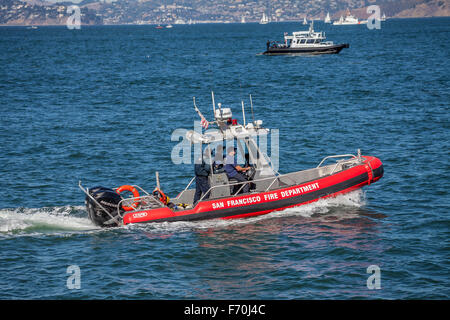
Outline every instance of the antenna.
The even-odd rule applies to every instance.
[[[251,94],[249,95],[250,97],[251,110],[252,116],[253,124],[255,124],[255,121],[253,109],[252,98]]]
[[[214,93],[215,92],[211,91],[212,99],[213,108],[214,118],[215,116],[215,106]]]
[[[241,101],[242,107],[243,118],[244,128],[246,125],[246,121],[245,114],[244,103],[242,99]]]
[[[216,122],[222,134],[224,133],[223,130],[223,114],[221,106],[221,104],[219,101],[218,106],[220,114],[220,115],[221,116],[216,118],[216,115],[214,115],[216,120]]]
[[[160,191],[160,186],[159,173],[158,171],[155,172],[156,180],[157,187]]]
[[[219,101],[218,106],[220,112],[220,116],[222,119],[223,115],[221,107],[221,104]]]

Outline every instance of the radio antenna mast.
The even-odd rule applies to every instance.
[[[250,100],[251,110],[252,115],[253,125],[255,125],[255,121],[253,109],[252,98],[251,94],[248,96],[250,96]]]
[[[214,118],[215,116],[215,106],[214,93],[215,92],[211,91],[212,100],[213,108]]]
[[[242,106],[243,122],[245,128],[246,125],[246,119],[245,114],[244,103],[242,99],[241,102]]]

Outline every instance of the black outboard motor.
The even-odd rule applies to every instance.
[[[86,196],[86,206],[89,218],[95,225],[103,227],[111,227],[118,226],[121,219],[118,215],[120,213],[121,215],[124,211],[121,207],[118,213],[118,206],[122,198],[117,192],[112,189],[99,186],[100,187],[95,187],[88,190],[89,194],[96,200],[94,201],[88,196]],[[101,206],[100,208],[99,203]]]

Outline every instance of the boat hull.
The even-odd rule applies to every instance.
[[[277,189],[266,192],[256,193],[204,201],[200,202],[192,209],[181,211],[173,211],[167,207],[149,210],[130,212],[123,217],[123,224],[154,222],[181,221],[191,221],[220,218],[224,219],[249,217],[268,213],[313,202],[320,199],[350,192],[377,181],[383,176],[383,166],[381,162],[378,158],[366,156],[365,161],[361,164],[334,174],[322,178],[297,185]]]
[[[319,47],[315,47],[293,48],[270,48],[262,54],[266,55],[281,55],[304,54],[338,54],[341,50],[345,48],[349,48],[349,44],[339,44],[337,45],[325,46]]]

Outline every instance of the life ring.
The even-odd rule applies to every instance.
[[[134,199],[136,199],[136,201],[130,206],[126,206],[122,205],[122,208],[126,211],[132,211],[136,209],[139,206],[140,202],[139,195],[140,197],[138,190],[134,187],[130,185],[123,185],[116,189],[116,192],[119,194],[124,191],[130,191],[133,195]]]
[[[160,189],[156,188],[155,189],[153,192],[154,195],[158,197],[161,202],[166,205],[169,203],[170,198],[165,195]]]

